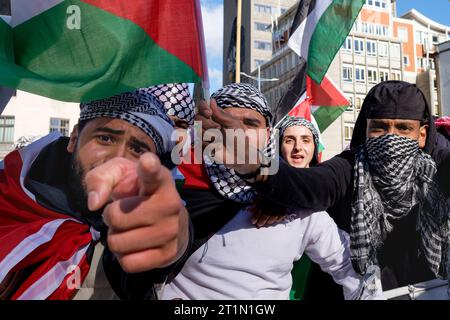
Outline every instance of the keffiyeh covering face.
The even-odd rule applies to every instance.
[[[370,138],[358,149],[356,155],[354,185],[354,200],[352,204],[351,235],[351,258],[356,271],[364,275],[369,266],[377,264],[377,252],[382,248],[384,239],[393,229],[392,223],[408,214],[415,205],[419,206],[417,228],[421,235],[422,249],[430,269],[437,277],[448,278],[448,255],[450,236],[449,207],[444,196],[439,190],[436,180],[436,165],[430,156],[419,149],[418,141],[395,135],[385,135],[380,137]]]
[[[150,87],[142,90],[145,90],[153,95],[161,101],[166,111],[169,116],[175,116],[181,120],[185,121],[190,125],[192,125],[194,121],[195,113],[194,103],[189,91],[187,84],[183,83],[177,83],[173,84],[163,84]]]
[[[215,99],[219,107],[223,109],[233,107],[250,109],[259,112],[266,120],[267,127],[271,125],[272,115],[266,99],[261,92],[251,85],[244,83],[233,83],[220,89],[211,95],[211,99]],[[205,158],[205,166],[212,183],[218,192],[227,199],[242,203],[251,203],[255,195],[253,188],[237,175],[233,169],[229,169],[221,164],[212,163],[209,159]],[[262,151],[265,156],[269,158],[273,157],[275,153],[275,140],[271,129],[270,136],[270,140],[267,147]]]
[[[313,160],[311,164],[314,165],[318,163],[319,140],[319,135],[317,130],[315,126],[309,121],[304,118],[298,117],[286,116],[280,123],[278,126],[279,130],[280,141],[280,145],[281,145],[284,134],[287,128],[294,126],[303,126],[309,129],[313,135],[314,143],[314,155]]]
[[[173,149],[174,143],[171,139],[173,128],[173,123],[166,114],[161,102],[152,95],[144,88],[129,92],[124,93],[111,97],[86,103],[80,104],[81,111],[79,120],[82,121],[100,117],[116,118],[126,121],[142,130],[153,140],[156,146],[156,152],[159,156],[169,153]]]

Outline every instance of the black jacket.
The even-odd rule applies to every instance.
[[[353,187],[355,156],[356,148],[366,141],[366,135],[368,112],[367,98],[366,98],[354,128],[350,150],[345,151],[313,168],[301,169],[292,167],[282,160],[278,172],[263,183],[257,183],[255,187],[257,191],[272,201],[284,206],[292,208],[305,208],[317,210],[326,210],[335,221],[340,228],[348,232],[350,231],[351,211],[351,205],[353,197]],[[381,253],[378,258],[382,269],[382,282],[384,290],[435,278],[427,266],[420,250],[420,237],[416,229],[417,207],[413,207],[407,217],[394,224],[394,230],[386,239]],[[430,119],[426,145],[423,151],[431,155],[436,163],[438,180],[441,190],[445,195],[450,196],[450,143],[444,136],[437,132],[428,105],[426,105],[425,119]]]

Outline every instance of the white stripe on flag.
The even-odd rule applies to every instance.
[[[43,225],[39,231],[29,236],[20,242],[0,263],[0,283],[2,282],[12,268],[15,266],[38,247],[43,244],[49,242],[53,237],[59,227],[65,222],[69,220],[79,222],[73,219],[57,219]]]
[[[52,293],[60,287],[64,279],[68,274],[69,267],[75,266],[79,266],[80,263],[88,248],[90,244],[87,244],[86,246],[76,252],[72,257],[67,260],[59,262],[51,269],[30,287],[17,299],[20,300],[44,300],[48,298]]]
[[[307,61],[310,41],[315,29],[318,22],[323,14],[333,1],[334,0],[322,0],[320,1],[316,1],[315,7],[305,19],[298,27],[294,32],[290,38],[288,42],[288,46],[298,55],[302,57]]]
[[[39,15],[57,5],[63,2],[65,0],[32,0],[34,1],[26,0],[13,0],[11,3],[11,12],[12,18],[10,24],[13,28]]]

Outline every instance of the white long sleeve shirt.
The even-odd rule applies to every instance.
[[[251,213],[244,209],[215,234],[189,258],[181,271],[171,283],[166,285],[161,295],[161,299],[209,299],[213,300],[224,299],[249,300],[288,299],[292,283],[291,271],[294,263],[305,253],[325,271],[331,274],[336,282],[343,286],[345,298],[351,298],[360,285],[361,277],[355,273],[351,264],[349,250],[349,236],[339,229],[326,212],[299,212],[288,216],[286,220],[272,226],[257,228],[250,223]]]

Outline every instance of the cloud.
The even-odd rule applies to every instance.
[[[209,2],[202,4],[202,13],[204,33],[205,35],[206,50],[208,58],[222,58],[223,36],[223,4],[214,4],[209,1]]]

